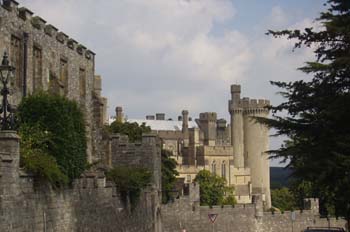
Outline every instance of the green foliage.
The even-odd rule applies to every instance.
[[[202,170],[197,173],[195,180],[200,186],[200,201],[201,205],[206,205],[210,206],[227,204],[234,205],[236,202],[233,195],[233,187],[226,187],[226,179],[211,173],[207,170]],[[225,194],[227,196],[225,199]]]
[[[293,194],[289,189],[284,187],[285,188],[275,189],[271,190],[271,194],[272,206],[277,208],[281,210],[282,212],[287,211],[291,211],[297,208],[298,208],[296,201],[296,200]]]
[[[176,171],[176,167],[177,163],[174,159],[170,158],[172,154],[172,152],[167,150],[162,150],[161,153],[161,159],[162,187],[162,203],[165,204],[172,200],[172,196],[171,193],[174,189],[176,181],[176,177],[180,174]]]
[[[224,199],[222,203],[222,205],[230,205],[235,206],[233,205],[237,204],[236,198],[234,197],[233,193],[227,194],[226,192],[226,195],[229,195],[225,198]]]
[[[343,216],[350,220],[350,125],[350,43],[350,5],[348,0],[328,0],[325,5],[329,8],[316,20],[324,26],[316,31],[311,28],[307,28],[303,31],[298,30],[268,31],[275,37],[285,36],[289,39],[296,39],[295,49],[304,46],[313,48],[317,60],[306,63],[300,70],[313,76],[310,80],[302,80],[291,82],[272,82],[272,84],[282,89],[281,94],[286,98],[286,102],[276,106],[271,107],[274,117],[273,119],[259,119],[277,130],[277,135],[286,135],[290,139],[279,149],[271,152],[274,157],[290,160],[289,167],[293,169],[294,179],[299,183],[308,182],[312,183],[312,190],[320,200],[323,211],[320,213],[329,214],[332,210],[338,216]],[[287,112],[288,116],[279,116],[278,112]]]
[[[123,122],[114,121],[109,127],[110,132],[113,133],[119,133],[124,135],[128,135],[129,139],[129,141],[133,142],[136,141],[140,141],[142,138],[142,134],[151,132],[151,128],[145,125],[145,123],[141,124],[143,125],[139,125],[135,122],[133,123],[127,122],[121,123]]]
[[[75,102],[59,96],[50,95],[45,93],[39,93],[25,98],[24,98],[18,108],[19,130],[22,136],[22,163],[24,167],[43,177],[47,177],[49,181],[58,182],[62,182],[66,175],[70,180],[79,176],[85,169],[87,164],[86,157],[86,142],[85,123],[83,114]],[[58,169],[55,168],[57,163]]]
[[[129,198],[131,204],[131,208],[134,209],[134,208],[138,202],[140,196],[141,190],[148,186],[151,182],[152,178],[152,175],[150,171],[144,168],[136,168],[124,166],[115,167],[108,172],[107,173],[107,178],[115,183],[118,191],[120,192],[121,196],[125,203],[127,202],[127,198]]]
[[[19,134],[21,138],[20,145],[21,162],[21,166],[24,166],[26,170],[32,173],[41,180],[47,180],[55,187],[66,185],[68,182],[68,177],[64,174],[62,172],[57,164],[55,158],[49,155],[48,150],[51,143],[52,145],[51,137],[52,135],[47,132],[43,130],[37,125],[29,126],[25,124],[22,124],[19,131]]]

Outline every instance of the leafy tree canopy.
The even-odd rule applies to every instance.
[[[286,135],[291,139],[278,150],[271,151],[272,156],[290,160],[289,167],[293,169],[294,178],[300,182],[304,181],[312,183],[314,196],[319,197],[323,207],[323,213],[328,214],[331,210],[329,206],[333,206],[335,215],[350,218],[350,119],[350,0],[328,0],[326,4],[329,10],[322,12],[317,21],[323,26],[318,30],[306,27],[304,31],[296,30],[268,31],[272,36],[279,37],[283,36],[296,40],[295,49],[304,46],[313,48],[316,57],[314,61],[307,62],[305,66],[298,69],[313,76],[308,80],[300,80],[292,82],[272,82],[272,84],[282,89],[281,93],[287,101],[279,105],[271,107],[274,117],[273,119],[261,120],[277,130],[277,135]],[[281,116],[278,112],[287,112],[288,116]]]
[[[119,133],[124,135],[128,135],[129,139],[130,142],[139,141],[142,139],[142,134],[151,132],[151,128],[145,125],[145,123],[138,125],[135,121],[134,123],[126,122],[122,122],[114,121],[109,127],[109,131],[112,133]]]
[[[194,181],[200,184],[200,201],[201,205],[210,205],[208,206],[219,205],[228,204],[235,205],[236,201],[233,195],[233,187],[227,187],[225,178],[216,175],[211,173],[207,170],[202,170],[198,172],[198,173]]]
[[[63,97],[51,95],[44,93],[39,93],[34,95],[24,98],[19,106],[18,111],[19,132],[21,136],[21,160],[22,164],[27,170],[31,171],[55,184],[64,183],[77,177],[85,170],[87,164],[85,123],[83,114],[76,103]]]
[[[175,160],[171,158],[172,152],[167,150],[162,150],[161,153],[161,159],[162,187],[162,201],[164,204],[168,202],[172,199],[173,196],[171,194],[174,189],[176,181],[176,176],[179,175],[179,174],[176,169],[177,162]]]

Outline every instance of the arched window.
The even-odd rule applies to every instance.
[[[216,163],[214,160],[212,163],[212,173],[215,174],[216,174]]]
[[[221,170],[221,174],[223,178],[226,178],[226,165],[224,160],[222,163]]]

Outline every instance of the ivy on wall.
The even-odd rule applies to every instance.
[[[73,179],[78,177],[85,169],[87,165],[85,120],[83,114],[76,102],[72,101],[60,96],[52,95],[45,93],[39,93],[27,97],[23,99],[18,108],[18,113],[19,133],[21,137],[21,164],[27,170],[33,172],[36,176],[47,180],[55,185],[60,185],[65,184]]]

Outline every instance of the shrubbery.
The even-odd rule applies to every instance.
[[[121,196],[122,200],[126,203],[128,198],[129,198],[131,205],[132,210],[136,205],[139,199],[141,191],[151,183],[152,178],[152,174],[148,169],[123,166],[117,166],[110,170],[107,174],[108,179],[114,182]]]
[[[27,170],[33,172],[37,176],[46,179],[54,185],[59,185],[64,184],[77,177],[85,170],[87,163],[85,122],[83,114],[76,103],[63,97],[41,93],[24,98],[19,106],[18,111],[19,133],[21,137],[21,164]]]
[[[200,187],[200,201],[201,205],[206,205],[210,206],[217,205],[236,205],[236,200],[233,194],[235,188],[227,186],[225,178],[216,175],[211,173],[207,170],[200,170],[195,178],[195,182],[199,183]]]
[[[109,131],[112,133],[119,133],[124,135],[128,135],[130,143],[131,142],[140,141],[142,138],[142,134],[151,132],[151,128],[145,125],[144,123],[140,125],[137,124],[139,123],[133,122],[135,123],[126,122],[122,122],[114,121],[109,127]]]
[[[162,203],[165,204],[169,202],[172,198],[173,197],[171,194],[174,189],[176,181],[176,176],[180,175],[179,174],[176,169],[177,161],[171,158],[172,152],[164,149],[161,152],[161,163],[162,183]]]

